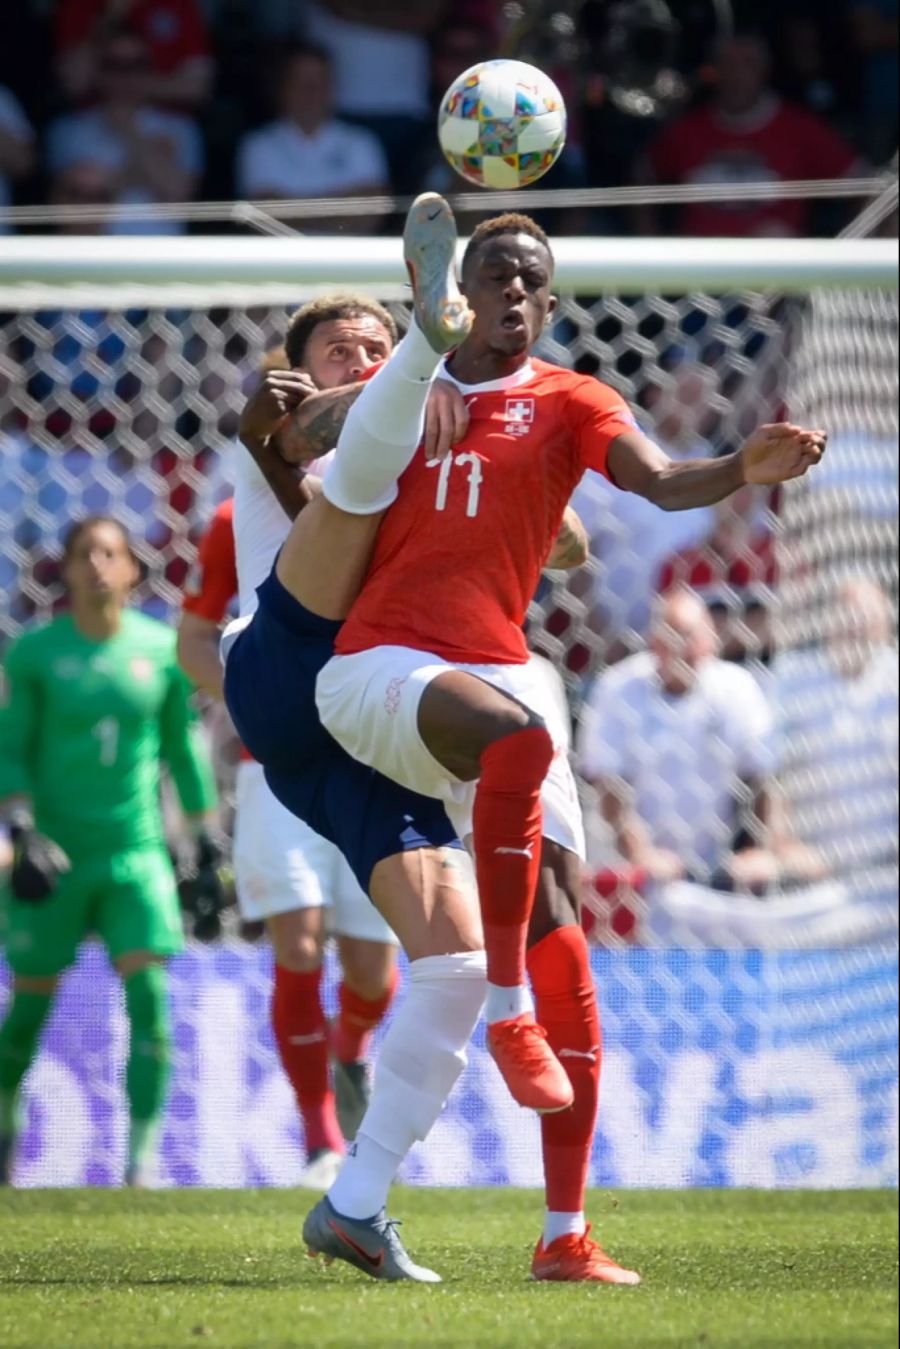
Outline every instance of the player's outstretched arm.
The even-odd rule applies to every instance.
[[[572,570],[582,565],[589,556],[589,542],[587,532],[578,514],[572,507],[568,506],[565,511],[562,524],[545,566],[548,570]]]
[[[749,483],[772,485],[802,476],[822,458],[827,442],[827,433],[821,430],[807,430],[789,422],[760,427],[738,452],[715,459],[702,459],[674,462],[656,445],[636,429],[616,437],[609,448],[607,464],[611,480],[621,489],[641,495],[668,512],[716,504]]]

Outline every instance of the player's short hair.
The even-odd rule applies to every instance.
[[[338,292],[321,296],[298,309],[291,317],[285,337],[284,346],[290,369],[303,366],[307,343],[315,328],[323,322],[369,316],[381,323],[390,336],[392,345],[396,343],[398,334],[396,323],[389,311],[381,304],[364,295],[351,292]]]
[[[73,522],[64,535],[61,562],[63,567],[69,562],[81,537],[91,529],[100,526],[111,525],[118,530],[134,562],[139,565],[130,532],[120,520],[111,515],[98,513]]]
[[[506,235],[527,235],[544,246],[553,264],[553,254],[547,234],[531,217],[517,212],[509,212],[480,222],[473,232],[465,251],[462,264],[463,274],[472,266],[478,253],[488,241]]]

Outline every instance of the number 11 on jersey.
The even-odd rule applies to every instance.
[[[457,455],[449,454],[441,461],[430,460],[427,466],[439,468],[435,505],[435,510],[444,511],[447,505],[450,475],[455,464],[461,467],[469,465],[468,485],[469,489],[466,510],[466,516],[470,518],[477,516],[480,502],[480,490],[483,479],[482,461],[478,455],[468,452]]]

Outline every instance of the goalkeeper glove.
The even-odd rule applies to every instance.
[[[183,871],[179,886],[182,905],[193,919],[193,934],[199,941],[212,941],[220,935],[221,927],[219,914],[230,903],[225,884],[228,847],[225,836],[204,826],[199,829],[194,839],[195,849],[193,858]]]
[[[37,903],[48,899],[56,890],[59,877],[71,870],[71,863],[65,852],[53,841],[35,829],[33,818],[27,809],[20,807],[10,813],[7,822],[13,853],[9,884],[12,895],[20,901]]]

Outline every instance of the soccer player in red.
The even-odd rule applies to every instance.
[[[477,229],[463,264],[463,289],[476,318],[471,334],[447,361],[444,375],[456,379],[468,403],[470,431],[441,466],[415,455],[385,506],[365,584],[338,639],[337,656],[319,677],[318,700],[323,722],[347,751],[412,789],[442,798],[461,836],[472,833],[489,960],[488,1041],[516,1099],[544,1110],[576,1105],[544,1120],[545,1160],[558,1163],[559,1187],[548,1184],[548,1225],[533,1262],[536,1277],[600,1278],[601,1253],[587,1237],[581,1208],[600,1072],[599,1024],[591,975],[569,900],[579,889],[563,868],[555,905],[527,958],[539,1013],[565,1061],[564,1085],[532,1013],[525,983],[526,939],[541,864],[560,846],[577,865],[577,802],[541,798],[544,779],[561,770],[551,714],[529,675],[521,625],[569,496],[586,468],[604,472],[622,489],[638,492],[667,510],[718,502],[746,482],[772,483],[798,476],[821,457],[826,437],[789,424],[764,427],[734,456],[676,464],[640,433],[624,400],[599,382],[532,360],[529,353],[552,311],[552,256],[544,233],[525,216],[504,216]],[[396,423],[411,402],[410,380],[390,362],[366,387],[350,415],[368,470],[366,499],[380,446],[397,442]],[[327,501],[349,514],[355,510],[353,463],[339,454],[323,484]],[[276,570],[289,590],[308,567],[289,539]],[[282,442],[286,454],[297,453],[291,434],[315,423],[316,398],[305,403]],[[317,454],[314,435],[299,453]],[[590,1043],[580,1041],[588,1024],[595,1029]],[[335,429],[322,403],[323,426]]]
[[[301,1184],[310,1189],[326,1189],[336,1176],[345,1150],[344,1141],[352,1141],[369,1099],[367,1053],[372,1034],[388,1012],[396,988],[395,939],[335,848],[287,812],[267,789],[259,768],[243,748],[237,774],[234,861],[239,905],[245,920],[264,920],[273,949],[272,1029],[282,1066],[295,1094],[302,1121],[308,1162]],[[211,695],[222,699],[222,667],[218,656],[219,630],[239,590],[233,522],[234,497],[219,505],[200,543],[193,583],[185,588],[177,649],[182,668]],[[326,933],[325,909],[334,906],[329,928],[335,937],[344,970],[339,992],[339,1013],[330,1030],[321,998],[322,963]],[[329,1075],[329,1050],[333,1059],[335,1090]]]

